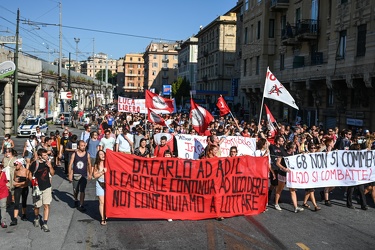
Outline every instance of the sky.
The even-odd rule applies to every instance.
[[[237,0],[161,0],[157,1],[151,0],[135,0],[137,1],[123,0],[92,1],[88,0],[61,0],[62,32],[62,49],[63,57],[68,57],[70,52],[72,59],[85,60],[94,53],[101,52],[107,54],[109,58],[118,59],[128,53],[142,53],[151,41],[175,41],[184,40],[198,33],[200,26],[206,26],[219,16],[224,14],[236,5]],[[15,36],[16,31],[17,9],[20,9],[20,36],[22,40],[22,51],[41,58],[47,61],[52,61],[58,58],[59,44],[59,21],[60,13],[58,1],[48,0],[0,0],[0,36]],[[77,44],[75,39],[79,38],[77,55],[76,51]],[[14,45],[9,44],[6,46],[15,47]]]

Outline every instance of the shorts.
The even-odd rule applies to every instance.
[[[278,181],[283,182],[285,183],[286,181],[286,176],[281,176],[283,175],[278,174],[278,179],[277,177]]]
[[[278,184],[278,170],[274,170],[274,172],[276,176],[275,180],[274,178],[273,180],[273,175],[270,171],[270,180],[271,186],[277,186]]]
[[[33,152],[27,151],[27,156],[26,154],[25,158],[30,159],[34,158],[33,157]]]
[[[74,177],[73,179],[73,183],[72,181],[73,187],[73,189],[75,193],[82,192],[80,193],[84,193],[85,191],[85,189],[87,185],[87,178],[82,176],[79,180],[74,180]]]
[[[42,191],[41,192],[41,198],[35,203],[35,207],[39,208],[43,205],[50,205],[50,204],[52,200],[52,188],[50,187]]]
[[[96,195],[99,196],[104,196],[104,192],[105,192],[103,188],[102,188],[98,182],[99,181],[95,181],[96,183]]]

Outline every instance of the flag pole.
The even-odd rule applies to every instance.
[[[258,126],[260,125],[262,114],[263,107],[264,101],[264,94],[266,90],[266,87],[267,83],[266,85],[267,81],[266,83],[267,79],[267,74],[266,72],[266,77],[265,82],[264,89],[262,97],[262,101],[260,111]],[[267,72],[268,72],[269,67],[267,67]]]

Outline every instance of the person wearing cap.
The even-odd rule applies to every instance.
[[[15,201],[14,208],[14,216],[9,226],[13,226],[17,225],[18,220],[17,220],[19,213],[19,208],[21,196],[22,196],[22,215],[21,219],[24,221],[27,221],[26,212],[27,202],[27,198],[29,191],[29,187],[28,189],[30,171],[29,170],[25,168],[26,163],[24,159],[22,158],[18,158],[14,163],[15,168],[13,181]]]

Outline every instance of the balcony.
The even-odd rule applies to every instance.
[[[315,40],[318,38],[318,20],[308,19],[303,19],[296,24],[296,37],[297,39],[302,41]]]
[[[289,0],[273,0],[271,1],[270,10],[273,11],[283,11],[287,9],[288,9],[289,5]]]
[[[164,59],[166,58],[162,59],[162,63],[169,63],[169,59]]]
[[[281,43],[286,46],[294,46],[300,44],[300,43],[296,38],[296,27],[289,24],[283,29],[282,28],[281,37]]]

